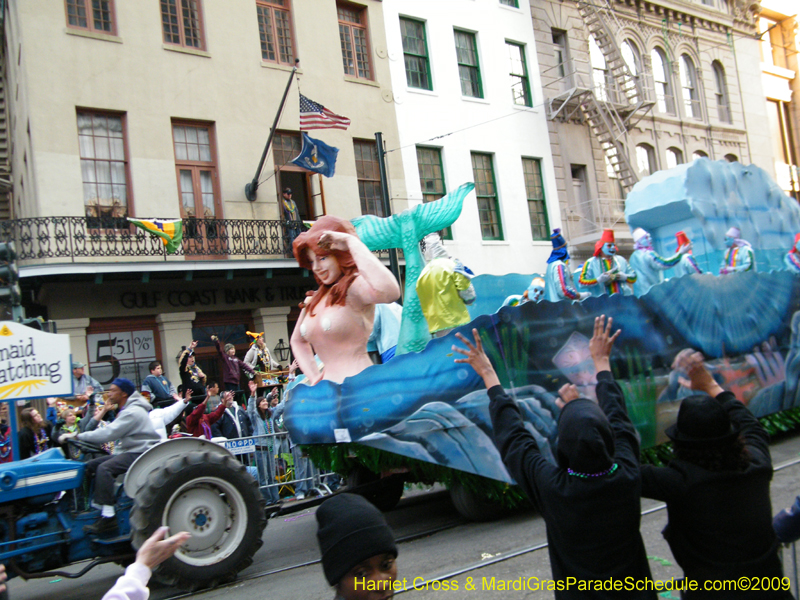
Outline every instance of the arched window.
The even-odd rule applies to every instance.
[[[738,162],[739,160],[737,156],[733,154],[727,154],[723,157],[729,162]]]
[[[700,150],[698,150],[694,152],[693,151],[692,158],[693,161],[700,158],[708,158],[708,154],[704,151]]]
[[[679,65],[680,76],[685,115],[691,118],[698,119],[702,118],[698,91],[697,86],[697,76],[695,67],[693,62],[687,54],[682,54]]]
[[[712,67],[715,83],[715,94],[719,121],[726,123],[732,123],[726,79],[724,69],[720,62],[716,60],[712,62]]]
[[[624,40],[621,45],[621,52],[623,59],[635,80],[638,81],[642,71],[641,62],[641,56],[637,47],[637,46],[628,40]],[[638,102],[638,95],[634,94],[629,98],[631,102]]]
[[[589,51],[592,74],[593,85],[598,100],[605,101],[609,101],[609,74],[604,56],[593,36],[589,35]]]
[[[642,143],[636,146],[636,159],[639,175],[644,176],[650,175],[656,170],[654,150],[651,145]]]
[[[662,113],[671,114],[675,114],[674,103],[671,82],[669,64],[663,51],[659,48],[654,48],[651,52],[651,56],[653,75],[658,111]]]
[[[683,158],[683,154],[681,150],[674,147],[669,147],[666,152],[666,164],[668,169],[671,169],[684,162]]]

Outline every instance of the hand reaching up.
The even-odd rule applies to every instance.
[[[589,343],[590,352],[595,366],[596,372],[606,371],[610,371],[610,362],[609,358],[614,343],[622,330],[618,330],[612,335],[610,334],[613,322],[613,318],[609,317],[606,322],[605,314],[595,319],[593,336]]]

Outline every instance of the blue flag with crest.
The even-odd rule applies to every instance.
[[[310,137],[307,133],[302,132],[302,148],[300,154],[290,162],[307,170],[321,174],[327,177],[333,177],[335,170],[335,164],[339,149],[328,145],[321,141]]]

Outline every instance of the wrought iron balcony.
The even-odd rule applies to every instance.
[[[0,242],[15,241],[19,263],[24,266],[45,263],[106,262],[122,262],[148,260],[186,260],[215,258],[222,259],[277,259],[292,256],[289,239],[291,228],[301,226],[275,220],[219,219],[183,218],[183,239],[177,252],[168,254],[161,239],[129,224],[125,219],[88,217],[35,217],[0,221]]]

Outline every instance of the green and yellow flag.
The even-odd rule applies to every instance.
[[[165,246],[168,253],[175,253],[180,247],[183,238],[182,223],[181,219],[168,220],[156,219],[139,219],[127,218],[131,223],[161,238]]]

